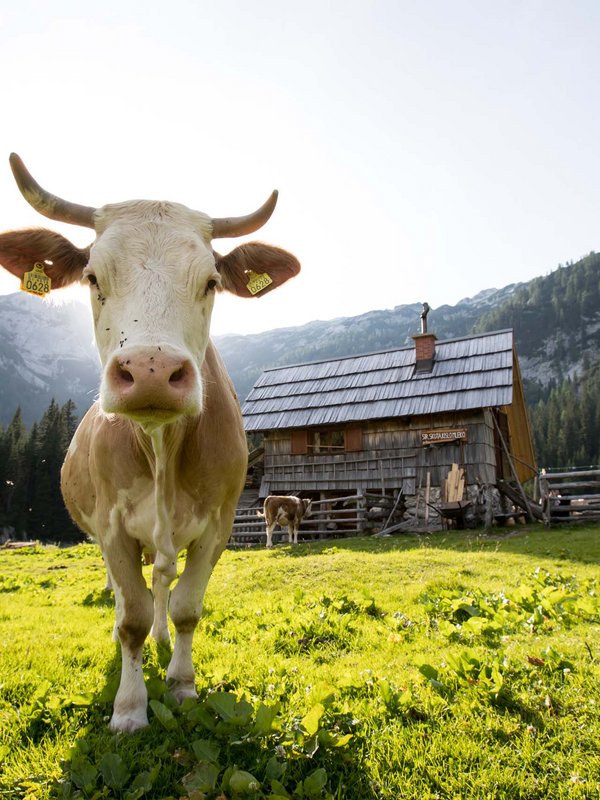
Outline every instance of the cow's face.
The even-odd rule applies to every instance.
[[[216,237],[240,235],[254,231],[268,220],[276,204],[276,192],[258,211],[245,217],[216,220],[173,202],[133,201],[95,209],[71,204],[46,192],[33,180],[18,157],[10,157],[14,173],[24,197],[45,216],[94,228],[97,236],[92,246],[81,250],[56,233],[42,229],[0,234],[0,264],[21,278],[37,262],[44,262],[55,289],[80,280],[89,284],[97,343],[103,367],[100,401],[103,411],[128,416],[149,431],[167,422],[201,412],[203,391],[201,369],[209,339],[209,328],[215,293],[222,288],[243,297],[260,296],[299,272],[296,257],[278,248],[258,243],[245,243],[223,257],[212,251],[211,240]]]
[[[180,415],[194,415],[202,409],[202,388],[200,370],[208,343],[210,321],[215,295],[222,283],[210,242],[211,219],[174,203],[133,202],[104,208],[95,213],[97,237],[82,275],[89,284],[96,339],[103,367],[100,398],[104,411],[125,414],[144,424],[154,424],[162,419],[169,421]]]

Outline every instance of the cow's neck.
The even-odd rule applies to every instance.
[[[152,471],[154,484],[155,522],[152,534],[152,539],[156,552],[154,570],[163,585],[169,586],[175,578],[177,573],[177,553],[174,541],[174,528],[172,514],[175,507],[175,494],[176,490],[175,477],[179,460],[178,456],[184,440],[186,425],[185,420],[158,427],[148,434],[136,425],[136,435],[139,443],[147,458]]]

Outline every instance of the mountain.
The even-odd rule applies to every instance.
[[[53,396],[59,404],[64,404],[69,398],[73,400],[80,415],[90,406],[97,392],[100,372],[99,360],[93,342],[91,311],[81,303],[56,304],[22,292],[0,297],[0,421],[4,426],[10,421],[17,407],[21,407],[23,419],[27,426],[40,419]]]
[[[593,253],[576,263],[562,266],[547,275],[528,282],[485,290],[452,306],[444,305],[429,312],[428,327],[442,340],[495,329],[513,328],[529,402],[531,406],[565,378],[581,375],[599,360],[600,344],[600,255]],[[20,404],[26,426],[41,418],[52,396],[59,405],[72,398],[80,415],[85,411],[96,394],[99,380],[99,362],[92,341],[91,315],[88,308],[78,303],[56,305],[22,293],[0,297],[0,423],[6,425]],[[217,336],[215,340],[242,401],[264,368],[411,345],[411,336],[419,330],[420,302],[327,321],[314,321],[298,327],[278,329],[258,334]]]

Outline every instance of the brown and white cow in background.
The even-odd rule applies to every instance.
[[[274,529],[277,525],[281,527],[288,526],[288,542],[298,544],[298,530],[303,518],[309,515],[312,502],[310,499],[303,499],[293,496],[275,496],[271,495],[265,498],[262,515],[265,519],[267,540],[266,545],[267,549],[272,547],[272,537]]]
[[[246,476],[247,450],[240,409],[232,384],[208,335],[215,294],[223,289],[244,298],[268,292],[299,272],[299,262],[288,252],[262,243],[245,243],[223,257],[212,250],[212,239],[250,234],[265,224],[275,208],[277,192],[257,211],[247,217],[216,219],[172,202],[134,201],[94,208],[69,203],[41,189],[16,154],[10,158],[15,179],[27,202],[48,218],[91,228],[97,233],[93,245],[80,250],[59,234],[42,228],[0,234],[0,265],[21,278],[39,261],[56,289],[80,280],[89,284],[96,340],[103,368],[99,400],[86,414],[73,438],[62,471],[62,493],[74,521],[99,544],[114,588],[116,605],[116,632],[122,651],[121,679],[110,724],[112,730],[130,732],[147,725],[147,696],[142,669],[142,648],[149,631],[158,641],[169,642],[167,607],[177,635],[166,679],[178,700],[196,696],[191,642],[201,613],[207,581],[230,536],[236,505]],[[151,592],[142,573],[141,552],[155,553]],[[170,587],[177,575],[177,554],[186,549],[186,564],[171,594]]]

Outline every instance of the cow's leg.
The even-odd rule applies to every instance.
[[[294,545],[298,545],[298,531],[299,525],[298,521],[295,521],[293,525],[293,541]]]
[[[115,595],[116,621],[115,629],[121,645],[122,664],[120,685],[115,699],[113,714],[109,727],[114,731],[132,732],[148,724],[147,711],[147,692],[144,682],[142,666],[142,652],[144,643],[152,625],[153,615],[153,607],[152,596],[146,585],[142,572],[139,544],[134,540],[124,536],[118,541],[113,541],[113,546],[104,554],[113,585],[113,590]]]
[[[159,643],[169,644],[171,640],[168,624],[168,620],[167,613],[170,589],[164,582],[161,577],[157,572],[153,571],[152,580],[152,589],[154,600],[154,618],[151,631],[152,637]]]
[[[206,541],[199,539],[188,546],[185,567],[171,593],[169,612],[176,630],[173,654],[167,672],[167,682],[178,703],[189,697],[193,698],[197,697],[195,685],[195,673],[192,660],[192,647],[194,633],[202,611],[205,590],[214,566],[224,546],[219,545],[212,550],[207,547]]]
[[[288,525],[288,544],[290,544],[291,545],[294,541],[294,535],[295,531],[294,529],[294,525],[291,521]]]
[[[275,528],[277,524],[276,521],[271,522],[267,524],[266,528],[267,538],[266,547],[271,549],[272,545],[272,535]]]

